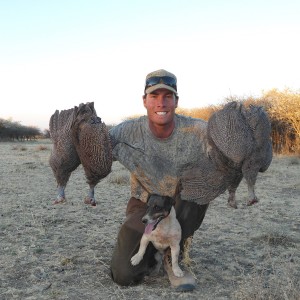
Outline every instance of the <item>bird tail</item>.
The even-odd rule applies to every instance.
[[[74,108],[66,110],[62,110],[60,113],[57,109],[55,112],[51,117],[49,123],[49,129],[51,138],[55,141],[56,140],[58,136],[60,131],[70,131],[70,130],[72,123],[74,112]]]

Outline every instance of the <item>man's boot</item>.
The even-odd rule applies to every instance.
[[[171,252],[169,248],[165,253],[164,256],[164,268],[167,273],[171,284],[176,290],[176,291],[183,292],[191,291],[195,289],[195,279],[192,274],[188,271],[184,269],[184,276],[182,277],[176,277],[173,272],[172,269],[172,263]]]

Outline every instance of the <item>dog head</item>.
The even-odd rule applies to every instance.
[[[150,234],[156,228],[160,221],[168,216],[170,212],[172,207],[175,203],[175,200],[172,198],[167,196],[163,196],[152,194],[149,198],[147,203],[148,207],[146,213],[142,219],[142,222],[146,225],[145,232],[146,233]]]

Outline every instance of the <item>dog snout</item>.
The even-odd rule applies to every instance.
[[[152,221],[151,217],[147,214],[142,217],[142,222],[145,224],[151,223]]]

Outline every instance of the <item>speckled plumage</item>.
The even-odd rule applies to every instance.
[[[97,115],[94,107],[94,103],[92,103],[81,104],[69,110],[57,111],[51,116],[49,125],[51,137],[53,141],[53,150],[50,157],[49,162],[52,169],[58,185],[58,191],[57,202],[62,202],[65,198],[65,189],[71,173],[82,163],[90,189],[89,194],[84,201],[95,206],[94,188],[100,180],[109,174],[111,170],[112,160],[112,150],[108,132],[106,126]]]
[[[271,133],[271,126],[268,118],[262,107],[252,105],[247,109],[242,103],[234,101],[229,103],[221,110],[213,114],[208,122],[208,129],[207,134],[210,147],[210,156],[216,165],[218,170],[226,170],[230,176],[228,189],[229,193],[229,197],[228,201],[230,206],[236,207],[235,192],[243,177],[247,181],[249,197],[248,206],[258,201],[254,191],[254,188],[258,172],[263,172],[267,170],[272,160],[272,146],[270,137]]]
[[[241,103],[235,102],[230,102],[221,110],[213,114],[208,121],[207,126],[207,156],[203,156],[195,167],[185,170],[182,175],[181,180],[181,195],[183,199],[193,201],[199,204],[206,204],[213,200],[228,189],[229,193],[228,204],[232,207],[237,208],[235,196],[237,188],[244,176],[248,186],[248,206],[258,201],[254,191],[255,184],[258,172],[263,172],[267,170],[272,160],[272,146],[270,137],[271,129],[270,123],[267,116],[262,107],[254,106],[247,108]]]

